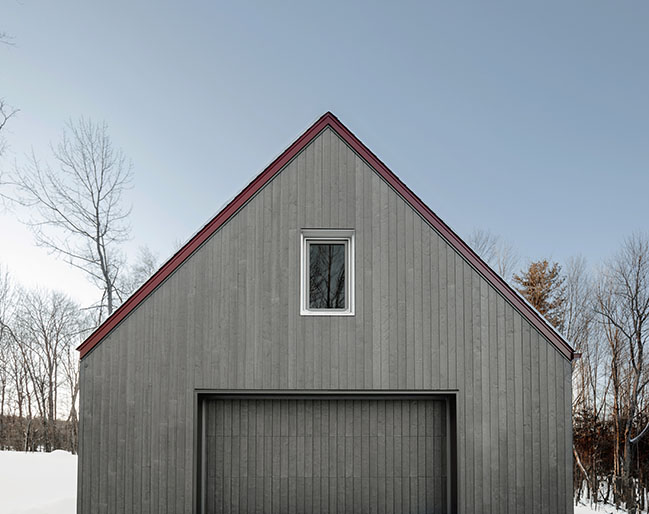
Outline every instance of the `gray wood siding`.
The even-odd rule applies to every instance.
[[[79,512],[191,512],[193,469],[193,389],[457,390],[458,495],[460,513],[481,513],[548,512],[571,512],[571,365],[552,346],[330,129],[326,129],[82,361],[79,494]],[[301,228],[355,228],[356,314],[352,317],[303,317],[299,315],[299,236]]]
[[[236,400],[208,400],[204,406],[206,447],[205,512],[209,514],[258,512],[271,513],[390,512],[395,514],[412,512],[446,514],[447,510],[446,435],[447,425],[446,400]]]

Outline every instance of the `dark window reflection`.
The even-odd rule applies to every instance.
[[[309,248],[310,278],[309,309],[345,309],[345,244],[324,244],[310,243]]]

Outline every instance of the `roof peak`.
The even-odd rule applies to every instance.
[[[227,221],[279,172],[326,127],[330,127],[416,211],[424,219],[457,251],[514,307],[570,361],[575,357],[575,352],[568,342],[532,307],[510,286],[496,273],[444,222],[413,192],[366,146],[330,111],[326,112],[314,123],[268,166],[179,250],[147,281],[78,347],[82,359],[98,344],[208,239],[215,232]]]

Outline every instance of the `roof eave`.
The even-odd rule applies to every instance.
[[[532,307],[510,286],[496,273],[445,223],[416,195],[370,150],[329,111],[322,116],[264,170],[177,252],[148,280],[77,348],[82,359],[135,309],[145,299],[158,287],[217,230],[226,222],[325,128],[330,127],[359,155],[453,247],[502,294],[505,299],[516,308],[555,346],[560,353],[570,360],[575,359],[575,352],[568,342]]]

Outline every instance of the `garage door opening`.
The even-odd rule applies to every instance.
[[[267,512],[288,513],[322,512],[451,513],[451,426],[449,397],[407,397],[397,395],[385,398],[340,396],[258,397],[201,395],[198,407],[200,425],[197,449],[199,464],[198,511],[206,514]]]

